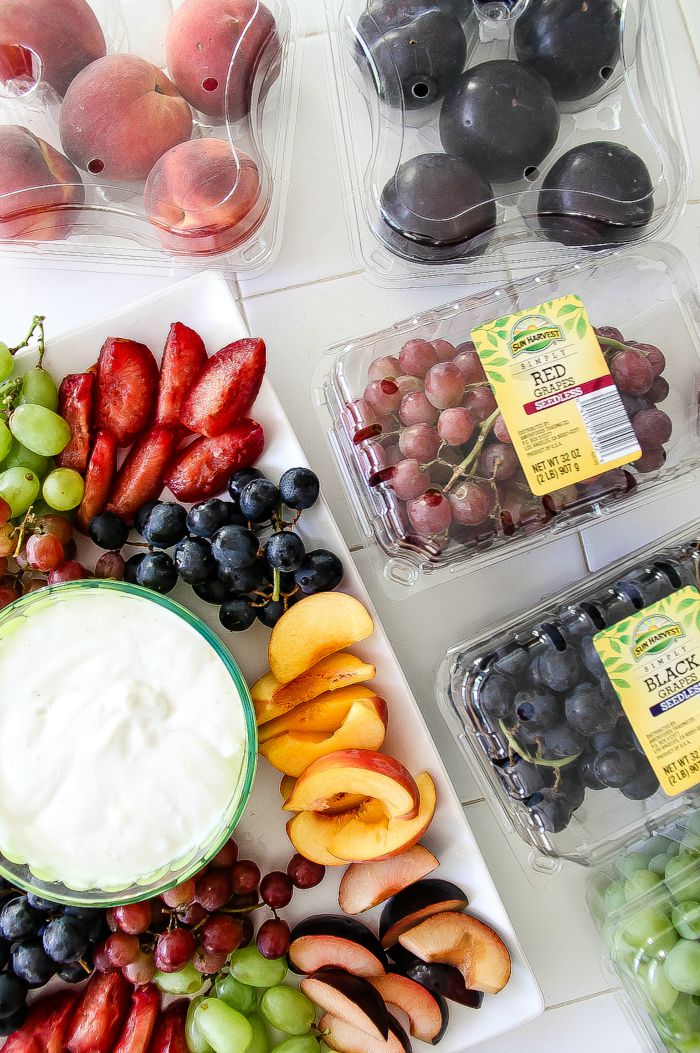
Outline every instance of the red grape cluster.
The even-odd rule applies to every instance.
[[[636,476],[627,470],[612,470],[586,482],[568,486],[542,498],[532,495],[474,344],[412,339],[405,343],[398,354],[375,359],[369,367],[363,397],[347,405],[346,423],[368,484],[387,495],[405,541],[436,557],[452,544],[479,544],[524,531],[539,531],[555,514],[606,494],[623,494],[636,486]],[[644,455],[631,466],[639,474],[661,469],[666,457],[664,446],[671,437],[672,420],[656,406],[668,396],[669,384],[662,375],[666,362],[664,354],[654,346],[624,340],[619,330],[607,326],[596,331]]]
[[[56,512],[37,516],[30,510],[19,525],[11,523],[9,506],[0,496],[0,611],[18,598],[45,586],[88,576],[86,571],[76,560],[76,545],[70,520]]]
[[[306,889],[319,885],[325,874],[325,868],[295,853],[285,872],[273,871],[263,877],[255,861],[238,858],[238,845],[231,839],[206,867],[195,876],[154,899],[112,908],[106,914],[111,934],[94,950],[93,959],[97,971],[121,969],[126,979],[135,986],[150,982],[156,974],[177,972],[190,962],[202,975],[213,975],[223,967],[231,953],[255,939],[259,953],[270,960],[286,955],[290,941],[290,926],[277,916],[277,911],[289,905],[295,888]],[[256,932],[252,917],[253,912],[265,905],[271,909],[272,917],[262,922]]]

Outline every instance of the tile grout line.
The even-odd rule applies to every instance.
[[[590,1001],[611,994],[616,994],[622,989],[619,987],[608,987],[597,992],[593,992],[573,999],[563,1001],[546,1006],[544,1012],[548,1012]]]
[[[350,277],[364,276],[365,272],[362,270],[352,270],[323,277],[310,279],[307,281],[279,288],[264,290],[247,294],[242,291],[239,286],[241,298],[247,300],[259,299],[264,297],[311,287]]]

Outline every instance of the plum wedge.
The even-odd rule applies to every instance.
[[[386,1040],[373,1039],[359,1029],[327,1012],[319,1021],[319,1030],[326,1035],[327,1040],[337,1053],[411,1053],[410,1042],[404,1030],[395,1018],[390,1015],[389,1032]]]
[[[65,1038],[76,1004],[81,997],[78,992],[64,990],[39,1000],[30,1007],[25,1023],[7,1038],[2,1049],[8,1053],[65,1053]]]
[[[390,1016],[380,995],[367,979],[353,975],[341,969],[327,969],[307,977],[300,982],[301,990],[315,1005],[376,1041],[386,1041],[389,1034]]]
[[[183,404],[207,363],[207,354],[203,340],[195,331],[179,322],[172,324],[165,346],[160,371],[155,420],[156,424],[176,429],[180,424],[180,415]]]
[[[247,414],[257,397],[264,376],[266,365],[266,350],[264,342],[258,338],[247,338],[235,342],[222,349],[210,358],[194,385],[185,398],[180,413],[180,422],[191,431],[210,438],[216,437],[227,431]]]
[[[380,920],[380,935],[382,946],[386,949],[394,945],[402,934],[432,916],[440,913],[465,910],[469,904],[468,898],[460,888],[451,882],[441,879],[427,879],[408,886],[392,898],[383,909]]]
[[[119,338],[110,338],[102,345],[97,366],[97,378],[93,411],[95,428],[110,431],[119,448],[128,447],[149,426],[153,414],[159,378],[158,364],[149,348],[132,340]]]
[[[339,968],[358,976],[375,977],[384,974],[388,965],[386,956],[373,933],[361,923],[353,919],[329,914],[310,918],[298,924],[292,931],[289,958],[292,968],[296,971],[312,974],[322,969]]]
[[[408,886],[420,880],[438,868],[439,862],[435,856],[422,845],[417,844],[400,854],[387,859],[351,864],[347,869],[341,880],[338,897],[340,907],[346,914],[355,915],[366,911],[395,895]]]
[[[399,941],[402,947],[426,962],[437,962],[455,966],[463,976],[466,987],[490,994],[496,994],[507,985],[511,972],[511,959],[505,944],[493,929],[469,915],[446,912],[435,915],[400,936]]]
[[[395,972],[389,972],[381,976],[371,978],[370,981],[384,999],[386,1004],[400,1009],[408,1018],[411,1036],[427,1043],[437,1044],[443,1036],[449,1022],[449,1012],[444,998],[440,995],[432,992],[414,980]]]

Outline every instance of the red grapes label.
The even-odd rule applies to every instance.
[[[640,458],[642,451],[583,304],[578,296],[569,295],[475,328],[472,337],[532,492],[540,497],[594,477]]]

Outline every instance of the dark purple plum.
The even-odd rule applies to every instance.
[[[556,144],[560,121],[559,110],[546,80],[536,72],[511,60],[492,60],[477,65],[463,73],[445,96],[440,114],[440,133],[442,144],[448,153],[464,156],[487,179],[493,182],[510,182],[534,173]]]
[[[464,910],[468,905],[468,899],[462,890],[451,882],[441,879],[425,879],[408,886],[395,895],[385,904],[380,917],[379,930],[382,947],[389,948],[398,941],[399,936],[428,918],[439,913]]]
[[[496,221],[496,209],[492,187],[469,162],[462,158],[447,154],[427,153],[412,158],[401,165],[382,190],[380,212],[387,229],[387,239],[393,248],[404,256],[436,262],[452,259],[468,254],[479,254],[484,251]]]
[[[562,102],[577,102],[595,93],[609,80],[620,57],[620,9],[615,0],[531,0],[515,24],[514,43],[518,60],[547,78],[556,99]]]
[[[314,972],[323,967],[339,966],[353,972],[351,967],[354,956],[362,964],[366,964],[374,958],[379,969],[388,965],[386,956],[377,938],[365,925],[353,918],[327,914],[305,918],[292,929],[290,940],[290,965],[296,972]],[[320,961],[325,954],[327,958],[323,965],[317,964],[309,969],[308,963]],[[352,951],[355,946],[362,949],[362,954]]]
[[[483,1000],[483,993],[467,989],[463,976],[455,966],[439,963],[426,963],[398,944],[392,948],[391,955],[396,963],[398,972],[423,986],[436,995],[440,995],[450,1000],[474,1009],[480,1008]]]
[[[592,247],[635,240],[651,220],[654,208],[652,180],[649,171],[641,158],[622,144],[601,141],[582,144],[573,148],[557,160],[546,176],[538,200],[539,224],[546,238],[569,245]]]

